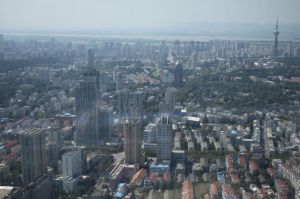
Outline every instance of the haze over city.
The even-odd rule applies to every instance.
[[[0,0],[0,199],[270,199],[300,199],[300,0],[101,0]]]
[[[185,1],[177,0],[166,0],[162,1],[158,0],[147,1],[143,0],[90,0],[86,1],[80,0],[66,0],[62,1],[56,0],[30,0],[26,1],[16,0],[2,0],[0,10],[0,30],[12,33],[18,32],[35,33],[87,33],[134,34],[191,34],[223,32],[242,33],[250,32],[257,33],[264,33],[274,25],[277,16],[280,16],[280,23],[284,29],[288,32],[300,30],[299,25],[300,14],[298,10],[300,6],[299,0],[290,0],[286,1],[278,0],[254,0],[248,1],[242,0],[189,0]]]

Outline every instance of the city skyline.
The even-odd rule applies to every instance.
[[[26,0],[2,0],[0,4],[0,198],[11,199],[67,199],[82,198],[147,199],[203,199],[251,199],[255,198],[300,199],[300,21],[300,0],[226,0],[150,0]]]

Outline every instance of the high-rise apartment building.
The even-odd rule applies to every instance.
[[[159,110],[160,114],[167,113],[169,114],[174,112],[175,108],[175,95],[176,89],[174,88],[167,88],[165,94],[165,98],[163,102],[160,102],[159,106]]]
[[[165,95],[165,103],[169,104],[171,108],[172,113],[173,112],[175,108],[175,93],[176,89],[174,88],[167,88]]]
[[[99,112],[99,118],[101,118],[99,121],[99,133],[100,139],[103,143],[110,141],[111,136],[113,131],[113,117],[112,110],[111,110],[108,108],[101,108],[101,109]]]
[[[124,147],[125,151],[125,163],[130,164],[138,164],[143,162],[143,158],[142,151],[141,151],[143,135],[142,130],[142,125],[140,120],[138,119],[132,119],[128,120],[123,124],[125,141]]]
[[[23,182],[25,183],[29,183],[33,181],[44,173],[46,169],[46,155],[45,140],[45,136],[44,131],[40,129],[31,128],[26,130],[20,134],[21,151],[22,161],[22,172]]]
[[[79,87],[76,88],[76,135],[75,139],[77,144],[82,145],[93,145],[98,143],[99,136],[98,133],[98,124],[99,118],[98,120],[97,101],[98,97],[97,86],[95,77],[92,76],[84,80],[79,83]]]
[[[177,63],[176,67],[175,65],[174,76],[174,85],[175,87],[179,87],[183,85],[183,66],[181,64]]]
[[[120,91],[117,94],[117,102],[118,100],[117,109],[119,117],[123,118],[127,118],[129,114],[129,104],[130,106],[129,101],[130,100],[129,97],[130,97],[129,94],[128,90],[125,89]]]
[[[79,148],[74,148],[74,150],[68,151],[63,154],[62,159],[62,167],[63,177],[65,178],[72,177],[78,175],[80,175],[82,172],[82,159],[81,155],[82,153],[80,148],[78,147]]]
[[[94,52],[94,50],[92,49],[88,49],[88,66],[89,70],[94,70],[95,68]]]
[[[99,131],[99,117],[98,113],[99,111],[98,102],[100,98],[99,85],[99,72],[95,70],[94,55],[94,50],[90,49],[88,51],[88,70],[84,74],[83,79],[79,82],[79,86],[76,89],[76,129],[75,140],[77,144],[82,145],[95,145],[100,142]]]
[[[172,149],[173,140],[172,129],[172,125],[170,121],[169,120],[169,115],[167,114],[162,114],[160,119],[158,123],[157,121],[156,127],[156,131],[157,151],[157,161],[162,161],[166,160],[167,161],[171,161]]]
[[[132,113],[131,111],[132,116],[137,117],[139,117],[141,120],[143,117],[143,92],[139,91],[137,91],[132,93]]]

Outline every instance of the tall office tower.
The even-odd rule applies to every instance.
[[[170,105],[170,111],[173,112],[175,108],[175,95],[176,89],[174,88],[167,88],[165,94],[165,103]]]
[[[113,71],[113,82],[115,83],[116,82],[116,78],[118,71],[118,67],[115,67]]]
[[[175,68],[174,75],[174,86],[177,87],[181,87],[183,84],[183,66],[179,63],[178,62]]]
[[[20,135],[21,153],[22,159],[22,172],[23,182],[25,183],[29,183],[33,181],[44,173],[46,169],[46,159],[45,140],[45,136],[44,132],[40,129],[37,129],[31,128],[26,130],[21,134]]]
[[[94,145],[99,143],[99,137],[98,120],[99,122],[98,111],[99,109],[97,104],[99,100],[99,72],[95,70],[94,56],[94,52],[91,48],[88,51],[88,70],[84,74],[83,79],[79,82],[79,86],[76,89],[76,129],[75,140],[77,144],[82,145]]]
[[[98,143],[99,136],[98,133],[98,122],[99,120],[98,115],[98,111],[97,103],[98,97],[96,77],[94,76],[90,76],[83,80],[79,83],[79,87],[76,88],[76,135],[75,139],[77,144],[82,145],[93,145]]]
[[[88,49],[88,68],[86,72],[84,73],[84,77],[87,78],[95,77],[94,78],[96,79],[97,89],[100,90],[100,75],[99,71],[96,70],[95,65],[94,53],[94,49]]]
[[[198,58],[196,53],[194,51],[191,55],[191,68],[195,68],[197,65],[198,60],[197,62],[197,60]]]
[[[294,47],[292,42],[291,41],[288,45],[288,55],[289,57],[293,57],[293,55]]]
[[[124,124],[123,128],[124,132],[125,142],[124,146],[125,152],[125,163],[128,164],[139,164],[143,163],[143,157],[141,149],[142,145],[142,136],[143,138],[142,131],[142,125],[140,120],[138,119],[132,118],[134,119],[127,120]]]
[[[81,155],[82,153],[80,148],[78,147],[66,152],[62,155],[62,170],[63,176],[64,178],[73,177],[81,174],[82,172],[82,159]]]
[[[176,42],[175,40],[173,44],[174,48],[174,52],[176,56],[180,56],[181,54],[181,44],[179,40],[176,40]]]
[[[4,38],[2,34],[0,34],[0,60],[3,60],[4,58],[4,50],[3,52],[4,46]]]
[[[129,115],[129,94],[128,90],[124,89],[126,90],[122,90],[117,93],[118,107],[117,105],[118,116],[121,118],[127,118]]]
[[[169,48],[168,54],[167,58],[166,58],[169,64],[174,64],[174,56],[171,48]]]
[[[94,52],[94,50],[92,49],[88,49],[88,66],[89,70],[94,70],[95,68]]]
[[[278,28],[279,26],[278,22],[278,18],[277,16],[277,20],[274,33],[275,37],[275,42],[274,46],[275,44],[274,48],[275,46],[274,51],[274,57],[277,57],[278,55],[278,37],[280,32],[279,32]]]
[[[162,114],[160,119],[158,123],[156,125],[156,131],[157,151],[157,161],[162,161],[166,160],[167,161],[171,161],[172,149],[173,138],[172,131],[172,125],[169,120],[169,115],[167,114]]]
[[[131,113],[133,117],[137,117],[141,119],[142,121],[143,115],[143,92],[139,91],[137,91],[132,93],[132,111]]]
[[[3,48],[4,38],[2,34],[0,34],[0,53],[2,49],[3,51]]]
[[[167,64],[168,50],[167,45],[166,47],[166,42],[164,41],[162,41],[160,46],[159,47],[158,51],[159,51],[159,63],[162,67],[163,66]]]
[[[176,89],[174,88],[167,88],[165,93],[165,97],[164,101],[159,103],[159,111],[160,115],[165,113],[170,114],[174,112],[175,108],[175,93]]]
[[[103,93],[107,92],[107,82],[108,82],[107,78],[107,74],[103,73],[100,73],[99,76],[99,82],[100,92]]]
[[[156,126],[157,125],[149,123],[144,129],[143,134],[143,149],[145,153],[149,153],[151,154],[155,153],[155,155],[157,150],[156,135]]]
[[[122,90],[124,87],[124,77],[121,71],[118,71],[117,70],[115,79],[116,83],[116,91]]]
[[[112,110],[111,110],[107,108],[102,108],[99,112],[99,118],[101,118],[99,121],[99,129],[100,143],[101,141],[103,145],[104,144],[107,142],[109,142],[112,134],[113,128],[113,119]]]

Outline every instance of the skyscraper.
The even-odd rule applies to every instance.
[[[166,113],[169,114],[173,113],[175,109],[175,95],[176,89],[174,88],[167,88],[165,92],[165,96],[164,101],[160,102],[159,105],[159,113],[162,114]]]
[[[176,89],[174,88],[167,88],[165,94],[165,103],[170,105],[170,109],[172,109],[169,111],[173,112],[175,108],[175,95]]]
[[[181,64],[177,63],[176,68],[175,66],[174,77],[174,85],[175,87],[179,87],[182,86],[183,82],[183,68]]]
[[[3,48],[4,38],[2,34],[0,34],[0,52]]]
[[[128,90],[125,89],[120,91],[117,94],[117,100],[118,102],[117,109],[119,117],[123,118],[127,118],[129,114],[129,94]]]
[[[98,143],[98,111],[97,102],[98,96],[96,80],[94,76],[89,76],[84,80],[79,83],[79,87],[76,88],[76,135],[75,139],[77,144],[82,145],[93,145]]]
[[[169,161],[171,160],[172,150],[173,139],[172,130],[172,125],[169,120],[169,115],[167,114],[162,114],[160,119],[158,123],[156,125],[156,130],[157,150],[157,161],[165,161],[163,160]]]
[[[89,70],[94,70],[95,68],[94,52],[94,50],[92,49],[88,49],[88,66]]]
[[[139,91],[136,91],[132,93],[132,116],[137,117],[141,119],[143,118],[143,92]]]
[[[119,71],[118,72],[117,70],[115,79],[116,83],[116,91],[122,90],[124,87],[124,78],[123,74]]]
[[[29,183],[33,181],[44,173],[46,169],[46,161],[45,140],[45,135],[43,131],[44,130],[31,128],[26,130],[22,133],[20,135],[21,150],[22,162],[22,172],[23,182],[25,183]]]
[[[277,16],[277,20],[274,33],[275,37],[274,52],[274,57],[277,57],[278,55],[278,37],[280,32],[279,32],[278,28],[279,26],[278,22],[278,18]]]
[[[0,34],[0,60],[4,59],[4,51],[3,53],[4,45],[4,38],[2,34]]]
[[[78,146],[78,148],[74,148],[74,150],[67,151],[67,152],[63,154],[62,159],[62,170],[63,176],[64,178],[73,177],[82,173],[82,163],[81,150]]]
[[[140,120],[138,119],[130,119],[125,122],[123,127],[125,139],[124,150],[125,148],[125,163],[130,164],[141,164],[143,160],[142,151],[141,151],[143,135],[142,132],[142,125]]]
[[[99,112],[99,118],[101,118],[99,121],[99,130],[100,142],[104,143],[110,141],[111,135],[112,135],[113,127],[113,119],[112,110],[111,110],[107,108],[101,108],[101,110]]]
[[[84,74],[83,79],[79,82],[79,86],[76,89],[76,129],[75,140],[77,144],[82,145],[94,145],[99,143],[99,127],[98,120],[99,122],[98,112],[99,108],[97,105],[100,96],[99,89],[100,85],[99,84],[99,72],[95,70],[94,55],[94,50],[90,49],[88,51],[88,70]]]
[[[197,61],[198,57],[196,53],[194,51],[191,55],[191,68],[195,68],[197,65]]]

